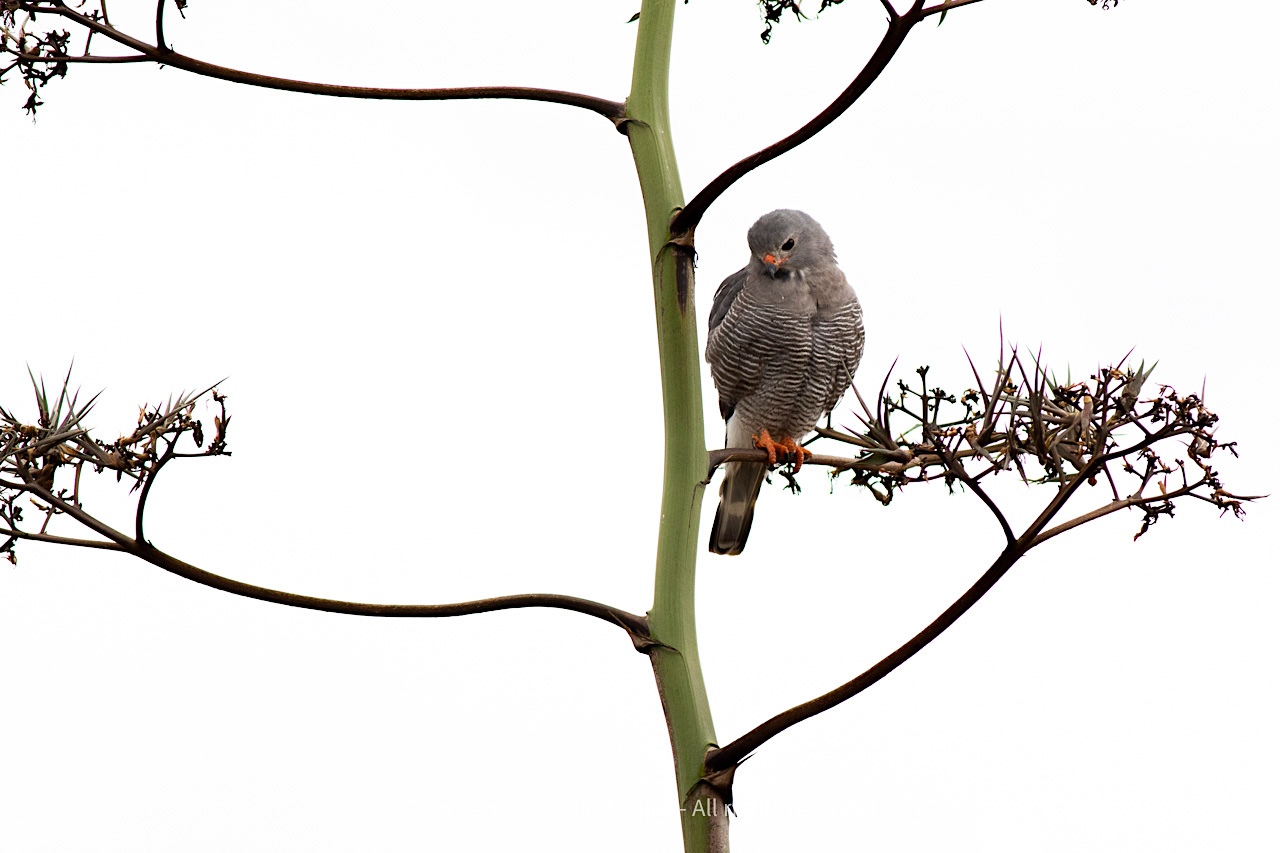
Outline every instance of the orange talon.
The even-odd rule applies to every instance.
[[[774,441],[767,430],[762,429],[759,436],[752,435],[754,446],[767,452],[769,465],[773,466],[777,464],[777,454],[780,449],[785,450],[784,446]]]
[[[808,458],[812,457],[812,452],[797,444],[794,439],[789,437],[783,440],[782,445],[793,458],[793,473],[798,472],[804,461]]]

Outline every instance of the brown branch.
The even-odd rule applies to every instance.
[[[144,542],[140,542],[107,525],[81,509],[66,502],[38,484],[24,471],[20,471],[23,477],[23,488],[110,541],[122,550],[185,579],[229,593],[268,602],[318,611],[377,617],[409,617],[428,618],[457,616],[511,609],[538,607],[569,610],[592,616],[623,628],[639,649],[649,640],[647,620],[643,617],[595,601],[555,594],[518,594],[450,604],[429,605],[364,603],[314,597],[257,586],[214,574],[180,560]]]
[[[739,161],[715,178],[672,218],[670,231],[677,239],[690,233],[695,229],[711,204],[731,186],[751,171],[801,145],[831,124],[859,99],[887,66],[914,25],[920,21],[924,0],[915,0],[910,10],[903,15],[892,15],[884,36],[867,63],[841,95],[813,119],[791,135]]]
[[[1138,492],[1127,498],[1116,499],[1100,507],[1041,533],[1031,543],[1032,548],[1051,538],[1088,522],[1123,509],[1170,501],[1183,497],[1189,496],[1208,502],[1216,507],[1223,508],[1213,498],[1197,493],[1200,488],[1211,483],[1210,476],[1205,476],[1193,483],[1184,482],[1184,486],[1156,495],[1142,495],[1140,490],[1145,489],[1148,480],[1144,480]],[[1261,499],[1263,495],[1235,495],[1223,492],[1222,497],[1240,501],[1249,501]]]
[[[115,542],[72,538],[40,533],[31,533],[14,528],[0,529],[0,537],[5,537],[63,545],[117,551],[127,551]]]
[[[150,491],[160,472],[166,464],[174,458],[175,442],[168,442],[165,453],[158,458],[151,470],[147,475],[139,496],[135,513],[135,541],[145,546],[149,546],[144,534],[144,517],[146,504]]]
[[[740,461],[757,462],[768,462],[768,455],[766,451],[758,448],[726,448],[708,451],[709,466],[708,477],[712,475],[716,469],[726,462]],[[838,470],[858,469],[877,470],[884,466],[851,458],[816,454],[806,458],[804,465],[814,465],[834,468]]]
[[[265,88],[336,97],[397,100],[450,100],[505,99],[538,101],[562,104],[586,109],[608,118],[617,126],[625,119],[625,104],[578,93],[535,88],[502,86],[412,89],[350,86],[316,83],[253,73],[208,63],[166,48],[149,44],[68,7],[62,0],[53,0],[53,5],[23,4],[24,9],[31,7],[38,12],[62,16],[135,51],[153,61],[204,76]]]
[[[1016,539],[1005,516],[996,504],[979,484],[976,478],[970,475],[959,462],[956,454],[946,449],[941,437],[936,435],[926,423],[924,430],[926,438],[930,439],[938,454],[950,472],[973,491],[996,518],[1006,538],[1007,545],[1012,547]]]
[[[1091,461],[1084,471],[1056,494],[1044,512],[1016,540],[1009,544],[994,562],[966,592],[925,628],[889,655],[855,678],[821,696],[776,715],[725,746],[709,751],[705,765],[707,773],[723,771],[740,763],[753,751],[786,729],[846,701],[879,681],[908,660],[939,636],[984,596],[1032,546],[1036,537],[1045,526],[1101,462],[1097,459]]]
[[[982,1],[980,0],[945,0],[947,1],[937,5],[923,10],[919,16],[921,19],[936,14],[944,13],[951,9]]]
[[[125,56],[50,56],[21,53],[11,53],[19,61],[29,62],[60,63],[98,63],[102,64],[115,63],[132,63],[153,61],[151,57],[141,54]]]
[[[833,468],[838,472],[848,470],[861,470],[895,474],[914,468],[946,464],[945,460],[936,453],[915,453],[906,449],[893,450],[869,447],[867,451],[875,455],[887,457],[893,461],[879,462],[863,459],[815,454],[805,460],[804,465],[814,465]],[[708,478],[724,463],[737,461],[758,462],[768,462],[768,455],[766,451],[756,448],[724,448],[708,451]],[[957,459],[967,458],[981,455],[978,450],[960,450],[950,454]],[[1002,446],[996,445],[986,450],[1002,451]]]
[[[1203,479],[1191,487],[1186,487],[1158,496],[1134,496],[1113,501],[1096,509],[1057,526],[1038,535],[1031,545],[1033,547],[1059,534],[1091,521],[1122,509],[1169,500],[1191,493],[1192,489],[1206,483],[1208,479]]]
[[[708,772],[722,771],[741,763],[750,753],[781,732],[807,719],[832,708],[863,691],[885,677],[935,639],[978,601],[1006,573],[1026,550],[1019,545],[1010,545],[968,591],[923,630],[888,656],[860,675],[828,693],[778,714],[725,746],[709,752],[705,765]]]
[[[156,18],[155,22],[156,44],[157,49],[162,52],[167,53],[171,52],[167,45],[164,33],[164,22],[163,24],[164,11],[167,0],[156,0]]]

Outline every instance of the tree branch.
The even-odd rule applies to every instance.
[[[976,478],[970,475],[958,461],[955,454],[946,449],[941,436],[938,435],[925,423],[924,430],[926,438],[930,439],[938,454],[952,474],[972,490],[996,518],[1006,538],[1007,545],[1012,546],[1016,539],[1005,516],[996,504],[979,484]]]
[[[1026,550],[1016,544],[1009,546],[981,576],[975,584],[923,630],[888,656],[860,675],[828,693],[778,714],[725,746],[714,750],[707,756],[706,767],[708,772],[724,771],[741,763],[750,753],[781,732],[807,719],[832,708],[863,691],[885,677],[935,639],[986,594]]]
[[[0,530],[0,537],[5,537],[56,544],[123,552],[127,550],[114,542],[71,538],[39,533],[31,533],[13,528]]]
[[[1044,512],[1014,541],[1010,543],[973,586],[919,633],[865,672],[828,693],[778,714],[727,745],[708,753],[706,768],[708,773],[726,770],[737,765],[758,747],[788,728],[846,701],[876,683],[912,657],[939,636],[984,596],[1033,545],[1037,535],[1076,490],[1102,463],[1096,458],[1088,463],[1085,470],[1057,493]]]
[[[935,6],[927,8],[920,12],[919,16],[920,20],[935,14],[944,13],[954,8],[982,1],[980,0],[948,0]]]
[[[411,89],[350,86],[316,83],[253,73],[225,67],[202,61],[161,46],[151,45],[73,9],[60,0],[52,0],[51,5],[24,3],[21,7],[29,11],[58,15],[131,49],[156,62],[208,77],[272,89],[338,97],[397,100],[450,100],[505,99],[550,102],[586,109],[606,117],[618,127],[625,117],[625,107],[623,103],[571,92],[535,88],[502,86]],[[156,27],[160,28],[163,2],[159,2]]]
[[[1153,502],[1169,500],[1190,493],[1192,489],[1205,483],[1203,479],[1190,487],[1184,487],[1166,495],[1141,497],[1137,496],[1116,500],[1109,503],[1057,526],[1038,535],[1030,545],[1033,547],[1055,536],[1088,522],[1123,509],[1144,505]]]
[[[912,28],[920,19],[923,0],[915,0],[910,11],[903,15],[893,15],[883,38],[862,70],[834,102],[813,119],[791,135],[741,160],[716,177],[676,214],[671,223],[671,233],[675,239],[685,237],[695,229],[711,204],[731,186],[751,171],[797,147],[830,125],[850,107],[867,90],[888,64]]]
[[[818,454],[808,457],[803,464],[829,467],[836,471],[857,470],[897,474],[913,468],[939,465],[945,462],[938,454],[918,454],[906,449],[895,452],[874,448],[866,448],[874,454],[891,458],[889,462]],[[756,448],[723,448],[708,452],[708,478],[723,464],[736,461],[767,462],[769,457],[766,451]],[[962,450],[952,453],[953,458],[960,459],[980,455],[978,450]],[[1001,447],[993,447],[995,451]]]
[[[144,516],[147,500],[151,489],[160,472],[166,464],[174,458],[175,442],[170,442],[167,446],[165,452],[158,458],[148,474],[142,486],[135,513],[135,541],[145,546],[149,544],[145,538],[144,527]]]
[[[25,62],[60,63],[97,63],[102,64],[147,62],[154,61],[151,57],[139,54],[124,56],[108,56],[104,55],[92,56],[87,55],[79,56],[49,56],[20,53],[13,53],[12,55],[18,60]]]
[[[63,500],[37,483],[23,470],[24,489],[114,543],[117,548],[185,579],[229,593],[272,603],[320,611],[364,616],[429,618],[457,616],[511,609],[538,607],[569,610],[592,616],[623,628],[641,649],[649,637],[647,619],[635,614],[590,600],[554,594],[518,594],[450,604],[428,605],[364,603],[313,597],[253,585],[208,572],[174,557],[148,544],[131,538]],[[110,547],[105,544],[93,547]]]
[[[167,0],[156,0],[155,30],[156,38],[156,46],[158,50],[164,53],[170,53],[170,49],[167,45],[164,33],[164,26],[163,21],[164,15],[164,11]]]

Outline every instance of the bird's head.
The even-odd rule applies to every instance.
[[[807,269],[814,265],[834,262],[834,250],[828,235],[813,218],[798,210],[780,209],[762,216],[748,231],[748,240],[753,264],[759,264],[768,275],[775,278]]]

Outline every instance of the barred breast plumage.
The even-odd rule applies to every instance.
[[[719,395],[721,412],[726,420],[726,447],[750,447],[771,439],[776,445],[791,447],[813,429],[820,418],[832,410],[850,384],[863,352],[864,336],[861,306],[836,261],[831,241],[817,221],[797,210],[777,210],[760,218],[747,233],[752,256],[747,266],[721,283],[713,302],[706,354]],[[727,462],[720,503],[711,533],[710,551],[726,554],[740,554],[749,533],[755,503],[767,467],[761,463]]]

